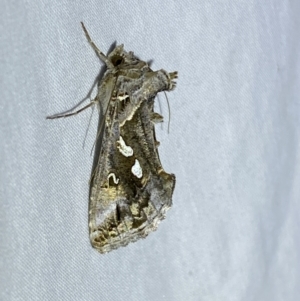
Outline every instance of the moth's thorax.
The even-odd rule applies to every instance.
[[[121,73],[119,74],[125,73],[131,71],[129,70],[143,71],[145,68],[150,70],[150,69],[147,63],[139,59],[135,56],[133,52],[126,52],[123,47],[123,43],[122,45],[116,46],[112,52],[108,55],[108,60],[113,64],[114,68],[114,72]]]

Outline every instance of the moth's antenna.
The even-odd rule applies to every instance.
[[[83,143],[83,149],[84,149],[87,137],[88,132],[90,127],[91,122],[94,110],[94,107],[92,107],[92,111],[89,119],[88,126],[85,133],[85,137]]]
[[[77,114],[83,111],[96,103],[94,100],[92,101],[87,105],[80,109],[74,112],[70,113],[56,114],[49,116],[46,117],[46,119],[53,119],[69,117]]]
[[[111,69],[115,67],[114,66],[108,59],[107,56],[105,56],[95,44],[92,40],[88,32],[83,23],[82,21],[81,24],[87,39],[89,43],[96,53],[101,60],[105,63],[107,67]]]
[[[164,91],[165,96],[167,101],[168,109],[169,116],[168,123],[168,133],[169,135],[170,126],[171,112],[168,98],[166,92]]]

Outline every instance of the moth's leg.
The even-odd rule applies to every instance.
[[[114,68],[114,66],[108,59],[100,50],[95,44],[92,40],[88,32],[83,23],[82,21],[81,24],[87,39],[89,43],[101,60],[105,63],[108,68]]]
[[[155,112],[152,112],[150,115],[150,119],[153,124],[155,124],[163,122],[163,116],[162,116],[159,114]]]
[[[147,76],[146,74],[146,79],[144,83],[144,97],[148,99],[150,97],[155,95],[159,92],[164,91],[169,91],[173,90],[176,86],[176,84],[175,80],[177,77],[177,71],[169,73],[162,69],[154,72],[148,72]]]
[[[168,73],[169,74],[170,84],[168,91],[175,89],[176,85],[176,83],[175,79],[179,78],[178,77],[178,73],[179,72],[176,71]]]
[[[92,106],[92,105],[96,104],[96,101],[94,100],[92,101],[87,105],[80,109],[74,112],[70,113],[55,114],[50,116],[47,116],[46,119],[53,119],[69,117],[77,114]]]

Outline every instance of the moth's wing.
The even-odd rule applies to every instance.
[[[172,195],[175,183],[175,176],[164,171],[160,162],[157,150],[157,142],[155,138],[154,126],[151,120],[154,98],[143,101],[131,119],[120,125],[118,117],[118,102],[113,103],[109,106],[107,116],[110,120],[106,124],[100,153],[101,163],[97,165],[95,173],[91,183],[89,217],[90,237],[92,245],[102,254],[146,236],[157,228],[158,224],[164,217],[166,212],[172,205]]]

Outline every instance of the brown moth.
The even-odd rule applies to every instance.
[[[165,217],[165,213],[172,206],[172,196],[175,184],[175,175],[166,173],[161,164],[157,148],[159,144],[155,137],[154,124],[162,121],[163,117],[153,111],[154,100],[158,92],[174,90],[177,72],[169,73],[163,70],[152,71],[147,63],[134,56],[133,52],[127,52],[123,49],[123,45],[116,46],[110,54],[105,56],[92,41],[82,22],[83,29],[89,42],[99,57],[106,65],[107,69],[98,85],[98,93],[95,99],[85,107],[76,112],[46,117],[50,119],[71,116],[94,104],[98,104],[104,114],[100,127],[102,138],[98,152],[96,147],[93,170],[90,185],[89,216],[89,229],[91,245],[101,253],[105,253],[145,237],[151,232],[157,229],[158,224]]]

